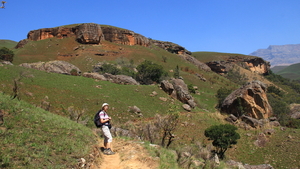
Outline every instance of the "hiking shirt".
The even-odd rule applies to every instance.
[[[99,114],[100,118],[101,119],[105,119],[103,120],[109,119],[109,117],[106,112],[102,110]],[[109,125],[109,121],[108,121],[104,123],[102,124],[104,125]]]

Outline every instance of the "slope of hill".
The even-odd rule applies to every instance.
[[[298,64],[293,64],[277,72],[276,74],[281,75],[283,77],[290,79],[296,80],[300,80],[300,63],[296,63]]]
[[[295,63],[299,63],[300,59],[300,44],[293,44],[289,45],[271,45],[266,49],[259,49],[256,51],[249,54],[250,55],[261,57],[271,63],[271,66],[286,65],[294,64]]]
[[[227,116],[221,115],[216,108],[218,101],[216,97],[217,92],[221,87],[233,90],[238,88],[246,82],[259,79],[267,84],[273,84],[260,74],[267,73],[269,66],[265,61],[258,57],[236,54],[205,52],[193,53],[193,57],[183,58],[190,54],[183,48],[173,44],[156,41],[159,46],[152,43],[145,45],[146,40],[138,34],[134,40],[135,33],[129,30],[107,26],[107,32],[105,40],[98,44],[83,44],[78,41],[71,30],[60,27],[43,31],[33,31],[32,37],[40,40],[27,40],[19,49],[14,49],[15,55],[13,65],[0,65],[0,91],[12,96],[17,95],[19,99],[26,101],[33,105],[46,109],[53,113],[75,120],[81,123],[87,123],[87,127],[94,127],[92,120],[95,112],[104,101],[111,104],[110,114],[113,119],[113,125],[122,129],[132,130],[140,138],[145,137],[141,131],[155,120],[155,114],[165,115],[171,112],[179,112],[179,119],[178,128],[174,134],[176,140],[171,144],[170,149],[179,149],[190,150],[193,145],[200,143],[211,148],[211,142],[204,137],[204,130],[211,125],[226,123],[223,119]],[[173,76],[174,71],[178,65],[180,75],[186,84],[198,88],[198,93],[192,94],[198,106],[189,113],[182,108],[182,103],[174,99],[160,89],[160,85],[120,85],[105,81],[100,81],[80,76],[70,76],[44,72],[17,66],[21,63],[44,61],[61,60],[67,61],[77,66],[84,72],[92,71],[94,65],[100,62],[107,62],[121,66],[128,63],[135,68],[146,59],[162,66],[165,71],[169,73],[169,79]],[[246,131],[239,129],[242,138],[235,147],[241,151],[233,150],[227,154],[232,159],[236,159],[245,163],[256,164],[264,163],[263,158],[250,158],[244,155],[250,154],[256,157],[262,157],[264,148],[254,148],[252,145],[257,136],[263,129]],[[221,70],[223,65],[228,66],[228,72],[220,73],[202,69],[189,60],[196,59],[202,62],[213,62],[220,63]],[[278,162],[272,160],[278,157],[270,151],[268,155],[271,164],[278,166],[287,164],[289,168],[298,166],[298,162],[292,163],[292,157]],[[127,111],[129,106],[138,106],[141,110],[141,115]],[[276,147],[279,143],[267,145],[268,150],[277,149],[276,153],[283,149]],[[292,149],[292,155],[298,157],[299,153],[296,149]],[[162,153],[157,151],[153,154],[162,159]],[[284,131],[279,131],[273,138],[280,137]],[[68,29],[80,24],[64,26]],[[229,71],[232,75],[230,80],[227,75]],[[297,145],[296,141],[290,144]],[[108,32],[113,28],[112,34]],[[158,95],[150,95],[154,92]],[[298,133],[298,130],[290,130]],[[295,134],[294,138],[300,138]],[[249,140],[249,135],[253,136]]]
[[[1,147],[0,156],[0,168],[75,168],[80,158],[90,159],[89,154],[93,153],[93,148],[96,143],[96,138],[91,129],[70,120],[64,117],[50,113],[40,108],[38,108],[23,101],[13,100],[8,96],[0,92],[0,112],[1,116],[0,127],[0,143]]]
[[[16,46],[18,42],[17,42],[10,40],[1,40],[0,38],[0,48],[5,47],[11,49],[12,49]]]
[[[275,66],[271,68],[272,72],[275,73],[276,73],[286,68],[287,67],[289,66]]]

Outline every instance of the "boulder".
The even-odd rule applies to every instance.
[[[9,61],[0,61],[1,64],[6,65],[14,65]]]
[[[193,99],[191,95],[189,93],[187,85],[186,85],[182,79],[173,79],[171,82],[174,88],[174,89],[176,92],[177,99],[183,103],[187,103],[188,105],[188,100],[189,100]]]
[[[236,90],[226,97],[221,106],[221,112],[234,115],[237,117],[239,117],[243,115],[249,116],[256,119],[265,119],[271,117],[272,113],[272,108],[269,103],[268,100],[266,93],[267,88],[265,84],[259,81],[253,81],[246,84],[240,88]]]
[[[262,126],[262,123],[258,120],[254,118],[247,116],[244,115],[240,117],[242,121],[254,128],[258,128]]]
[[[98,73],[88,73],[86,72],[81,75],[84,77],[91,78],[103,81],[104,81],[108,80],[102,75]]]
[[[290,117],[296,119],[300,119],[300,112],[296,112],[292,114],[291,113]]]
[[[81,74],[81,70],[77,67],[76,66],[65,61],[60,61],[57,60],[53,61],[45,62],[27,63],[23,63],[19,65],[23,67],[31,68],[39,70],[53,73],[57,73],[62,74],[71,75],[74,70],[75,72],[76,70],[77,74]]]
[[[270,127],[271,126],[277,127],[281,125],[280,124],[278,121],[270,121],[269,125],[270,123]]]
[[[184,110],[189,111],[191,111],[192,110],[190,105],[186,104],[183,104],[182,106]]]
[[[123,75],[114,75],[107,73],[105,73],[104,76],[106,79],[114,83],[128,85],[139,85],[139,84],[136,80],[129,76]]]
[[[100,44],[100,42],[104,40],[104,36],[101,29],[100,25],[91,23],[84,23],[86,24],[82,24],[76,27],[76,39],[79,43],[86,44]]]
[[[229,116],[225,118],[225,120],[231,123],[236,123],[238,119],[237,117],[232,114],[229,115]]]
[[[163,80],[161,83],[161,87],[164,91],[170,95],[173,93],[174,89],[173,85],[168,81],[167,80]]]

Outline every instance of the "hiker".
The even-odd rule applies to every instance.
[[[110,123],[111,117],[108,116],[107,111],[109,109],[109,105],[108,103],[104,103],[102,106],[102,108],[99,114],[100,118],[100,122],[103,124],[101,128],[103,132],[104,138],[104,149],[103,153],[107,155],[112,155],[116,153],[111,150],[112,138],[112,136],[110,130]]]

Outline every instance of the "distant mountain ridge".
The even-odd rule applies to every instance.
[[[300,63],[296,63],[298,64],[293,64],[275,73],[281,75],[283,77],[296,80],[300,80]]]
[[[256,51],[249,54],[249,55],[261,57],[266,60],[270,62],[272,67],[274,66],[281,65],[289,65],[293,64],[298,63],[300,62],[300,44],[290,44],[286,45],[271,45],[266,49],[259,49]]]

